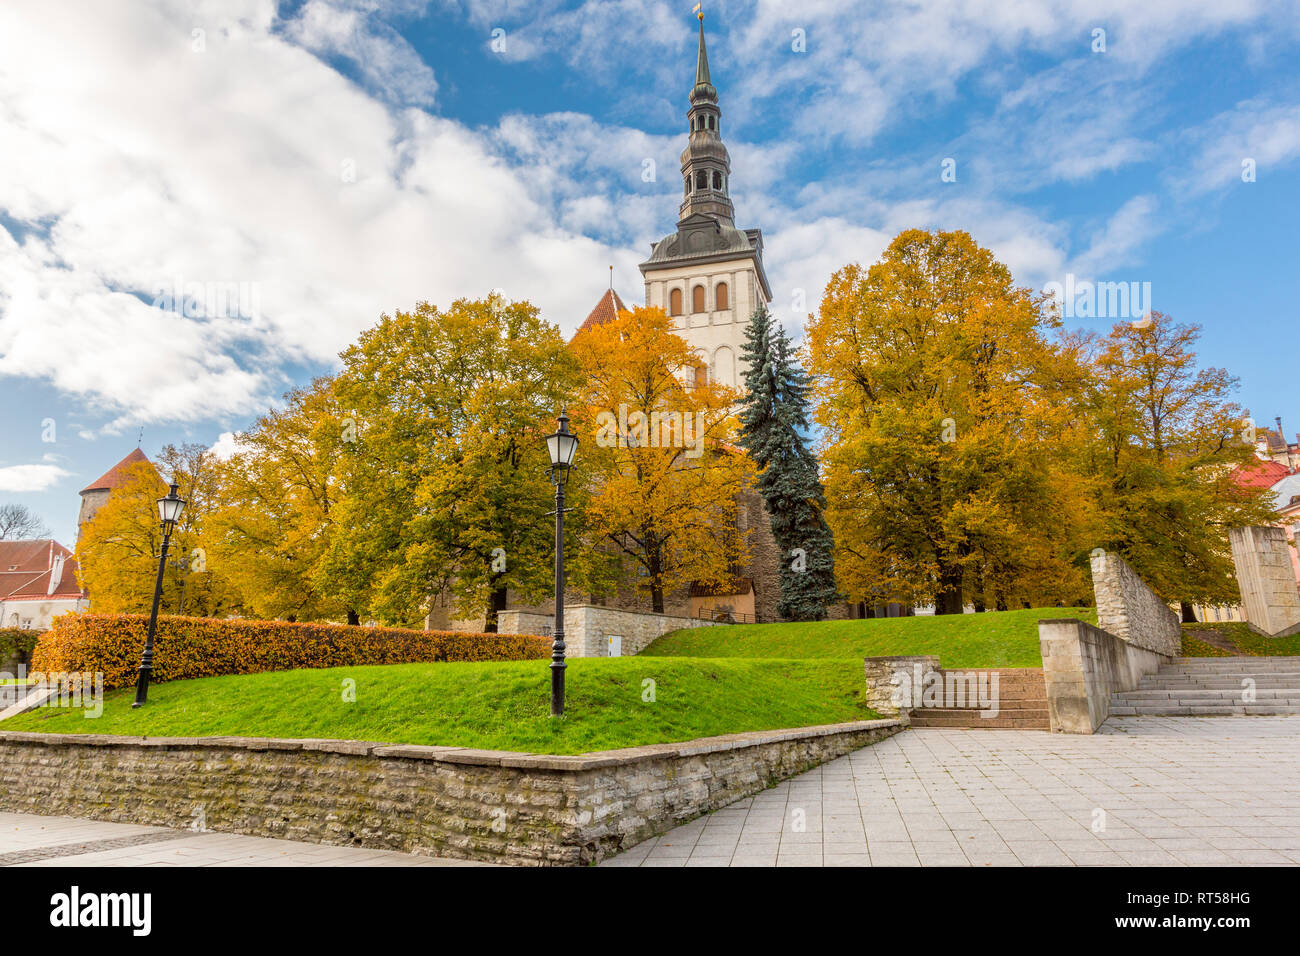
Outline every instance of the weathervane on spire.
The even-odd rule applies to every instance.
[[[702,21],[704,17],[702,9],[702,2],[696,4],[692,12],[696,13],[699,20]]]

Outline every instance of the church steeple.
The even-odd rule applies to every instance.
[[[721,139],[720,128],[721,116],[715,87],[711,83],[703,25],[703,13],[699,12],[699,41],[695,82],[690,92],[690,107],[688,111],[689,136],[688,145],[681,155],[681,167],[684,184],[684,198],[680,210],[682,221],[693,215],[701,214],[731,226],[734,219],[734,209],[729,197],[729,155]]]
[[[698,14],[699,22],[699,43],[697,60],[696,87],[712,87],[709,72],[705,39],[703,28],[703,15],[702,11]]]

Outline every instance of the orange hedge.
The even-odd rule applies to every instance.
[[[427,631],[329,624],[161,616],[158,621],[152,681],[159,681],[296,669],[443,661],[491,661],[541,659],[550,655],[550,642],[536,636]],[[80,614],[60,616],[36,645],[30,670],[45,672],[103,672],[105,688],[134,685],[149,622],[146,615]]]

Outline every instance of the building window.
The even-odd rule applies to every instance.
[[[698,387],[702,387],[708,385],[708,371],[706,366],[701,365],[695,367],[694,374],[694,384]]]
[[[682,290],[674,288],[670,291],[669,302],[670,306],[669,310],[671,316],[678,316],[682,315]]]
[[[727,284],[722,282],[717,285],[715,291],[716,309],[720,311],[729,309],[729,293]]]
[[[693,313],[702,313],[706,312],[706,296],[704,286],[698,285],[693,288],[693,294],[692,307]]]
[[[720,191],[722,190],[722,175],[719,171],[714,171],[713,176],[713,188]]]

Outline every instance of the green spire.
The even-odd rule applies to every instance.
[[[703,26],[703,15],[702,11],[698,14],[699,22],[699,45],[695,86],[711,86]]]

